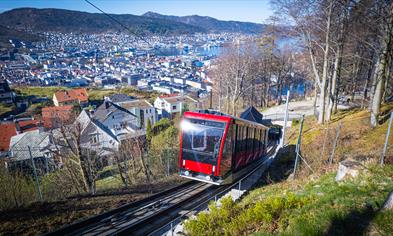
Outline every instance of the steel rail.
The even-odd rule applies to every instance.
[[[189,195],[195,192],[200,192],[203,187],[209,185],[204,183],[199,183],[188,188],[186,188],[172,194],[164,196],[164,197],[138,208],[134,208],[111,216],[104,219],[88,227],[82,229],[73,233],[73,235],[118,235],[122,231],[127,228],[134,226],[147,219],[158,212],[164,211],[165,210],[176,204],[184,198],[187,200]]]
[[[133,202],[126,204],[122,206],[89,218],[80,220],[74,223],[67,225],[49,233],[45,234],[49,236],[52,235],[76,235],[72,233],[74,232],[87,227],[106,218],[110,217],[114,215],[131,209],[139,208],[152,202],[156,201],[160,199],[164,196],[172,194],[180,191],[183,189],[187,189],[199,183],[196,181],[189,181],[182,184],[164,191],[158,193],[138,201]]]

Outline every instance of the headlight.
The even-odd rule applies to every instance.
[[[187,176],[190,174],[189,171],[185,171],[184,174]]]
[[[205,178],[208,182],[209,181],[211,180],[210,176],[206,176]]]

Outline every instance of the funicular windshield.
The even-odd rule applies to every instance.
[[[226,123],[206,120],[192,119],[184,119],[181,124],[182,132],[182,144],[183,158],[201,162],[215,164],[219,153],[221,141]]]

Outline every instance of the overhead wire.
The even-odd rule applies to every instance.
[[[151,43],[146,40],[145,38],[134,31],[132,30],[124,24],[111,15],[107,13],[97,6],[90,1],[88,0],[83,0],[93,7],[115,22],[128,31],[137,38],[148,44],[150,46],[163,55],[165,55],[165,53],[159,49],[154,47]]]

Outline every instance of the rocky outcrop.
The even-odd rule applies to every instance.
[[[353,178],[358,176],[360,171],[364,169],[364,167],[360,162],[352,160],[353,159],[347,159],[349,160],[345,160],[339,163],[339,166],[335,180],[337,181],[341,181],[349,177],[353,177]]]

